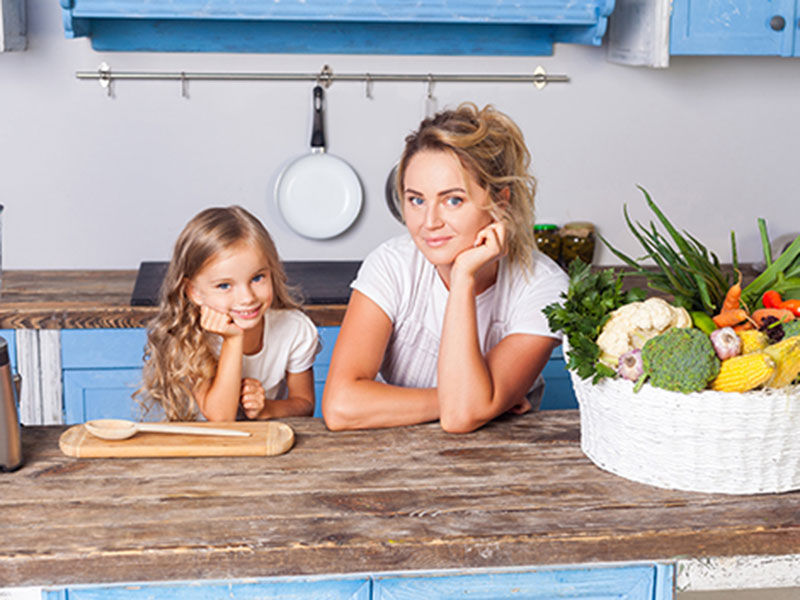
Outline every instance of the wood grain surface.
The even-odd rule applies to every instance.
[[[285,423],[274,421],[256,421],[252,422],[218,423],[191,423],[196,427],[209,427],[247,431],[252,435],[248,437],[227,437],[184,435],[147,432],[140,432],[131,438],[123,440],[107,440],[98,438],[90,434],[82,424],[71,427],[61,434],[58,447],[68,456],[79,458],[181,457],[246,456],[275,456],[289,451],[294,443],[294,433],[291,427]]]
[[[0,328],[11,329],[67,329],[98,328],[128,328],[145,327],[150,319],[156,314],[157,307],[131,306],[130,301],[136,279],[137,270],[8,270],[3,272],[2,289],[0,293]],[[318,326],[340,325],[344,312],[344,305],[309,305],[303,308]]]
[[[144,327],[156,313],[156,307],[129,306],[138,270],[11,270],[3,272],[2,290],[0,294],[0,328],[15,329],[126,328]],[[318,326],[339,326],[344,315],[345,305],[305,305],[304,310]],[[624,281],[624,288],[636,286],[646,288],[646,283],[641,276],[627,276]],[[751,266],[742,266],[745,284],[757,274]],[[664,295],[650,290],[651,295]]]
[[[14,473],[0,475],[0,584],[25,585],[222,578],[449,568],[520,566],[735,555],[784,555],[800,553],[800,493],[752,496],[729,496],[665,490],[631,482],[598,469],[580,452],[578,411],[550,411],[518,417],[505,417],[470,435],[445,434],[437,424],[357,432],[329,432],[317,418],[286,419],[296,432],[295,448],[283,455],[269,458],[72,459],[57,449],[62,427],[26,427],[23,432],[25,467]]]

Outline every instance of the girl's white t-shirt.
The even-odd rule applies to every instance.
[[[388,383],[404,387],[431,388],[436,386],[438,352],[448,291],[435,268],[418,249],[409,234],[403,234],[384,243],[367,256],[351,286],[371,299],[386,313],[394,326],[379,374]],[[528,334],[561,339],[561,335],[551,330],[542,309],[549,304],[562,301],[561,294],[567,290],[568,278],[565,272],[545,254],[535,252],[532,272],[527,272],[520,265],[510,265],[506,259],[501,260],[495,284],[475,298],[480,351],[485,355],[505,337],[512,334]],[[533,400],[540,400],[543,384],[541,376],[528,395]]]
[[[262,349],[254,355],[244,355],[242,377],[260,380],[268,400],[287,398],[286,373],[301,373],[312,367],[317,354],[321,349],[317,328],[308,316],[296,309],[270,309],[265,313]],[[221,346],[221,337],[216,336],[215,352],[218,357]]]

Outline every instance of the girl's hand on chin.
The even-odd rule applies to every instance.
[[[230,315],[216,310],[206,305],[201,305],[201,316],[200,325],[204,330],[226,337],[231,337],[243,334],[243,330],[236,325]]]
[[[505,246],[506,234],[506,227],[501,221],[495,221],[485,227],[478,232],[473,247],[464,250],[455,258],[453,273],[459,272],[464,275],[473,276],[483,268],[501,259],[508,252]]]

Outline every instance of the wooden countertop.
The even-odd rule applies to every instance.
[[[126,328],[145,327],[148,321],[156,312],[156,307],[131,306],[130,301],[137,275],[137,270],[12,270],[3,272],[2,290],[0,290],[0,329],[49,329]],[[308,305],[303,308],[318,326],[339,326],[346,310],[345,305]],[[625,277],[625,287],[639,286],[646,289],[644,277]],[[743,267],[746,282],[755,275],[751,268]]]
[[[145,327],[156,312],[156,307],[130,306],[130,300],[136,279],[137,270],[12,270],[3,272],[2,290],[0,290],[0,329],[68,329],[99,328],[128,328]],[[339,325],[344,314],[345,305],[309,305],[304,308],[318,326]]]
[[[634,483],[597,469],[579,450],[579,411],[549,411],[503,418],[470,435],[445,434],[437,424],[358,432],[328,432],[319,419],[286,419],[296,429],[297,444],[288,454],[269,458],[161,459],[74,459],[61,455],[57,443],[63,427],[30,427],[23,430],[25,465],[18,472],[0,475],[0,587],[167,580],[222,579],[262,576],[566,564],[744,555],[792,555],[800,552],[800,493],[752,496],[715,495],[665,490]]]

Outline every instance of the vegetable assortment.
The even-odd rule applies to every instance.
[[[644,259],[652,259],[657,268],[646,267],[614,248],[604,237],[598,236],[613,253],[632,269],[627,273],[615,273],[612,268],[594,272],[577,258],[569,267],[570,285],[561,302],[543,309],[552,330],[564,332],[567,344],[567,367],[581,378],[597,383],[604,378],[618,377],[634,382],[634,392],[646,385],[687,393],[711,389],[723,392],[746,392],[760,388],[779,388],[800,384],[800,236],[773,262],[763,218],[758,221],[766,267],[763,272],[744,288],[736,257],[735,236],[731,234],[734,274],[723,269],[717,256],[687,232],[680,233],[641,186],[646,202],[667,234],[662,234],[653,222],[646,227],[631,221],[624,207],[626,224],[645,250]],[[621,290],[624,274],[643,275],[649,287],[672,299],[648,298],[644,289]]]

